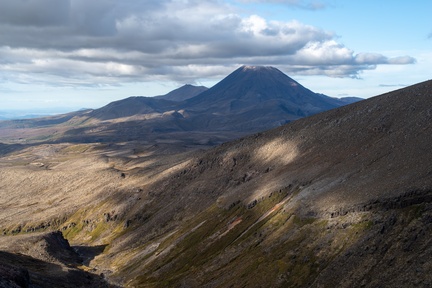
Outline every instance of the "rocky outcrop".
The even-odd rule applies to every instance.
[[[68,241],[64,238],[62,233],[59,231],[54,231],[56,232],[51,232],[45,235],[41,238],[46,242],[46,251],[49,256],[55,259],[64,264],[68,264],[69,265],[74,264],[78,264],[82,263],[82,259],[70,245]]]
[[[79,255],[63,236],[59,231],[49,233],[34,235],[23,235],[13,236],[12,241],[7,241],[7,246],[2,245],[0,253],[0,288],[43,288],[62,287],[67,288],[86,287],[115,288],[119,286],[109,284],[94,268],[91,272],[77,268],[88,263],[88,257],[94,257],[96,252],[100,253],[105,246],[97,247],[87,247],[81,246],[77,251],[84,251],[83,255],[85,259]]]

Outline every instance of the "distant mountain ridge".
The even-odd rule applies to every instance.
[[[106,142],[159,139],[166,137],[170,139],[190,139],[193,132],[194,141],[201,142],[203,137],[199,133],[210,133],[212,139],[219,139],[216,143],[276,127],[297,119],[342,106],[360,100],[356,98],[350,98],[342,100],[315,93],[295,81],[276,68],[268,66],[243,66],[237,69],[211,88],[201,86],[185,85],[165,95],[154,97],[136,96],[113,102],[103,107],[90,111],[78,112],[71,117],[53,117],[43,121],[37,120],[25,122],[28,127],[34,127],[41,123],[52,124],[61,124],[59,119],[65,119],[69,124],[60,132],[56,130],[58,135],[46,137],[54,138],[58,141],[87,142]],[[170,133],[177,133],[172,137],[167,135]]]
[[[92,111],[88,116],[103,120],[114,119],[118,118],[127,117],[134,115],[141,114],[162,113],[174,108],[174,104],[170,101],[162,99],[158,99],[151,97],[134,96],[125,99],[112,102],[105,106],[101,108]]]
[[[260,131],[275,127],[294,120],[358,101],[355,97],[342,100],[315,93],[301,85],[274,67],[266,66],[242,66],[230,74],[211,88],[199,87],[188,85],[183,86],[163,96],[151,97],[132,97],[111,103],[106,106],[96,110],[91,116],[104,120],[131,116],[139,114],[164,113],[171,111],[181,111],[181,117],[176,117],[176,123],[172,123],[173,129],[178,129],[179,124],[187,131],[195,130],[218,131],[244,131],[253,132]]]
[[[315,93],[301,85],[274,67],[264,66],[242,66],[230,74],[211,88],[201,86],[185,85],[172,91],[165,95],[152,97],[131,97],[111,103],[101,108],[95,110],[94,117],[101,119],[110,119],[149,113],[161,113],[173,110],[183,110],[198,113],[210,113],[206,116],[222,115],[229,117],[252,110],[254,115],[242,115],[246,116],[255,117],[259,114],[266,115],[278,115],[271,118],[281,117],[278,121],[282,119],[290,121],[358,101],[355,97],[342,100]]]

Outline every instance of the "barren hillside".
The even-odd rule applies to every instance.
[[[170,145],[142,146],[137,143],[118,144],[114,146],[95,144],[77,145],[63,144],[3,149],[0,171],[1,212],[2,249],[13,253],[16,241],[35,231],[60,230],[82,257],[89,256],[82,251],[95,251],[79,269],[102,275],[113,285],[129,287],[427,287],[432,285],[432,249],[430,235],[432,230],[432,155],[429,150],[432,142],[432,82],[428,81],[403,89],[296,121],[278,128],[231,142],[206,151],[171,151]]]

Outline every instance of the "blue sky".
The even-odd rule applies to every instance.
[[[274,66],[313,91],[335,97],[358,96],[366,98],[431,79],[432,55],[432,23],[429,15],[432,10],[432,1],[312,0],[166,0],[152,1],[130,0],[126,1],[100,0],[0,0],[0,110],[70,111],[82,108],[98,108],[112,101],[136,95],[149,96],[164,94],[187,83],[210,87],[241,65],[269,65]]]

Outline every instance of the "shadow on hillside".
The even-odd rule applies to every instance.
[[[11,153],[21,150],[22,150],[28,147],[28,145],[18,144],[8,144],[0,143],[0,156],[4,156]]]
[[[105,245],[89,246],[72,246],[72,247],[79,255],[83,260],[83,262],[82,262],[85,266],[89,266],[90,262],[97,256],[102,253],[108,245],[106,243]]]
[[[74,268],[70,268],[66,269],[60,265],[47,262],[24,255],[20,254],[15,254],[8,252],[0,251],[0,279],[17,283],[19,283],[19,287],[66,287],[64,288],[82,287],[120,288],[119,287],[108,283],[100,276]]]

